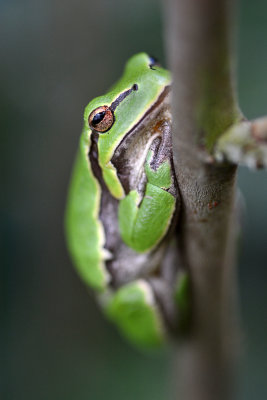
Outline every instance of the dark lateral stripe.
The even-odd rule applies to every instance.
[[[98,159],[98,148],[97,144],[99,137],[98,133],[92,130],[91,139],[91,143],[88,155],[93,175],[98,182],[101,189],[100,208],[98,217],[101,221],[103,225],[105,233],[105,242],[104,247],[114,255],[114,247],[110,246],[109,240],[110,230],[109,223],[110,225],[110,220],[107,218],[105,218],[105,212],[108,203],[112,203],[117,215],[118,200],[112,197],[109,191],[103,178],[102,170],[99,164]],[[112,269],[112,261],[105,260],[105,265],[110,275],[111,279],[109,284],[112,288],[114,285],[114,272]]]
[[[114,112],[117,106],[133,91],[134,91],[138,90],[138,86],[139,85],[135,84],[131,88],[120,94],[112,104],[111,103],[110,109]]]
[[[89,157],[90,162],[93,174],[100,184],[101,188],[104,184],[103,180],[101,167],[99,166],[98,159],[98,148],[97,144],[99,136],[93,129],[91,136],[91,142],[88,155]]]

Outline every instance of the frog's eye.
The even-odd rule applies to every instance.
[[[149,56],[149,66],[152,70],[156,69],[153,67],[158,66],[160,66],[160,64],[158,60],[156,60],[158,59],[152,56]]]
[[[112,110],[107,106],[100,106],[91,112],[88,119],[89,125],[92,129],[98,132],[103,133],[109,130],[112,126],[114,122],[114,116]]]

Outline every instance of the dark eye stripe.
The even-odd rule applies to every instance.
[[[136,84],[134,84],[131,88],[120,94],[112,104],[111,104],[110,108],[113,112],[119,104],[133,91],[137,91],[138,89],[138,85]]]
[[[120,94],[112,104],[109,108],[107,105],[101,106],[92,111],[89,116],[88,121],[90,127],[94,130],[99,133],[104,133],[108,131],[112,126],[115,120],[114,111],[119,104],[133,91],[138,91],[138,85],[134,83],[131,88]]]

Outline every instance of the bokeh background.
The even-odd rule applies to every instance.
[[[161,6],[159,0],[116,0],[110,1],[60,0],[0,0],[0,29],[1,57],[0,70],[1,160],[2,169],[1,190],[2,265],[1,338],[1,391],[5,400],[55,400],[170,399],[170,379],[171,359],[169,351],[153,356],[141,354],[129,346],[104,319],[95,302],[73,269],[65,247],[62,222],[69,176],[82,125],[83,108],[92,98],[105,92],[121,74],[124,63],[134,52],[145,51],[156,56],[165,64],[162,33]],[[242,320],[242,353],[240,363],[237,399],[267,399],[267,287],[267,173],[240,169],[239,183],[246,202],[246,214],[238,274]],[[267,113],[267,3],[263,0],[239,0],[238,44],[238,88],[242,109],[250,119]]]

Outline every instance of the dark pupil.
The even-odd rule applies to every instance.
[[[94,115],[96,116],[93,117],[92,124],[94,126],[95,126],[100,123],[103,119],[106,113],[107,112],[104,111],[100,112]]]

